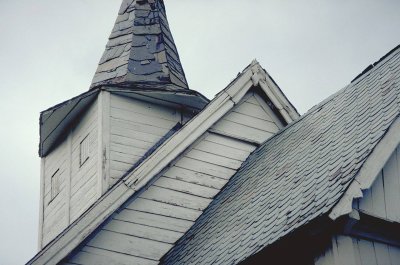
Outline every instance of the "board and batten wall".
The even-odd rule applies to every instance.
[[[354,208],[370,215],[381,218],[400,223],[400,147],[398,146],[395,151],[394,151],[377,177],[371,188],[363,192],[363,198],[356,201]]]
[[[315,265],[400,265],[400,248],[398,247],[378,242],[355,238],[343,235],[337,235],[332,238],[332,243],[323,254],[315,259]]]
[[[249,93],[245,98],[184,152],[171,166],[167,168],[144,190],[129,202],[107,223],[82,247],[63,264],[93,265],[104,264],[112,265],[119,264],[158,264],[163,255],[168,252],[192,225],[223,187],[236,172],[252,151],[256,150],[257,144],[266,140],[277,132],[281,125],[273,122],[277,119],[270,110],[266,110],[267,106],[257,94]]]
[[[98,156],[98,112],[97,101],[83,115],[80,122],[71,130],[65,140],[60,144],[48,155],[42,159],[42,167],[43,191],[41,220],[40,221],[39,247],[43,247],[53,239],[60,233],[84,211],[98,198],[97,188]],[[88,158],[81,162],[80,151],[80,146],[83,141],[87,141],[87,152]],[[59,193],[52,197],[52,180],[53,176],[58,178]]]

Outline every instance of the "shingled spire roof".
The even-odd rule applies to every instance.
[[[110,36],[104,53],[100,61],[91,85],[92,88],[102,85],[116,85],[140,88],[156,88],[189,89],[185,76],[168,24],[165,8],[163,0],[124,0],[122,4],[114,27]]]

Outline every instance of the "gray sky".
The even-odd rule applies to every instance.
[[[369,64],[374,62],[400,43],[400,0],[311,0],[307,1],[283,0],[220,0],[216,1],[180,0],[165,0],[170,24],[190,86],[210,98],[227,85],[255,57],[275,80],[301,113],[346,85]],[[0,161],[0,207],[2,214],[0,221],[0,264],[23,264],[36,253],[37,247],[40,160],[37,155],[39,112],[87,90],[114,22],[121,0],[72,0],[68,1],[50,0],[0,0],[0,89],[2,96],[0,123],[1,148]]]

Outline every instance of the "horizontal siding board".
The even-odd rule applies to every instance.
[[[249,155],[250,153],[249,151],[245,151],[231,147],[207,141],[204,140],[194,147],[194,150],[198,150],[202,151],[229,158],[241,161],[245,161]]]
[[[243,139],[247,139],[250,141],[254,141],[258,143],[261,143],[273,135],[273,133],[245,126],[245,125],[240,124],[226,120],[222,119],[216,124],[212,127],[212,131],[214,131],[234,137],[243,138]]]
[[[164,188],[157,187],[152,185],[146,192],[140,195],[141,198],[149,199],[152,200],[169,204],[177,206],[185,207],[190,209],[199,210],[203,210],[212,200],[192,195]]]
[[[201,215],[201,211],[185,208],[178,206],[172,205],[151,200],[141,198],[137,198],[130,204],[126,208],[126,209],[139,211],[152,214],[156,214],[164,216],[169,217],[190,221],[194,221]]]
[[[230,168],[235,170],[239,168],[241,166],[242,162],[242,161],[225,157],[206,152],[194,149],[191,150],[185,154],[185,157],[187,157],[201,161],[220,166]]]
[[[69,260],[72,264],[87,265],[133,265],[131,264],[140,265],[154,265],[158,264],[157,262],[152,260],[146,259],[124,254],[91,247],[85,247],[85,248]]]
[[[219,190],[198,185],[174,179],[164,177],[160,177],[153,185],[155,186],[186,193],[201,197],[212,199],[219,191]]]
[[[164,128],[160,128],[152,125],[136,123],[134,122],[116,119],[111,117],[110,122],[111,128],[114,127],[125,128],[134,131],[145,133],[149,133],[162,137],[168,130]]]
[[[138,156],[134,155],[126,154],[113,151],[110,151],[110,160],[115,161],[126,163],[130,164],[131,166],[143,156]]]
[[[112,117],[121,120],[148,125],[150,125],[161,128],[168,129],[174,127],[177,122],[158,118],[149,116],[144,114],[134,113],[133,112],[115,108],[111,107],[110,113]]]
[[[135,223],[168,230],[173,231],[180,232],[184,233],[190,228],[193,223],[192,221],[183,220],[160,215],[147,213],[134,210],[129,210],[125,209],[120,213],[115,216],[114,219],[117,220]]]
[[[111,129],[111,134],[116,135],[127,137],[138,140],[142,141],[147,142],[153,143],[158,141],[161,137],[162,136],[154,135],[149,133],[145,133],[137,131],[130,129],[123,128],[115,126],[112,126]]]
[[[155,144],[153,143],[147,142],[143,142],[143,141],[127,137],[116,135],[111,134],[110,139],[111,143],[115,143],[125,145],[134,148],[138,148],[147,150],[153,146]]]
[[[164,176],[175,179],[207,187],[216,189],[220,189],[227,183],[226,179],[219,178],[214,176],[208,175],[198,172],[186,169],[175,166],[173,166],[163,174]]]
[[[113,161],[115,160],[111,161],[110,166],[111,169],[114,169],[119,171],[126,172],[131,168],[133,164],[131,163],[126,163],[118,161]]]
[[[205,138],[204,140],[210,142],[225,146],[232,148],[237,149],[248,152],[253,152],[256,148],[256,146],[242,141],[230,138],[216,134],[212,133],[209,133]]]
[[[157,260],[165,254],[172,246],[171,244],[168,244],[145,239],[135,237],[118,233],[107,231],[102,230],[91,240],[89,241],[88,246],[91,246],[108,250],[127,254],[150,259]]]
[[[273,121],[271,117],[267,114],[261,106],[246,102],[242,102],[244,103],[240,104],[231,111],[247,115],[260,119],[267,121]]]
[[[198,172],[225,179],[229,179],[236,171],[232,169],[216,165],[214,165],[198,160],[186,157],[182,157],[176,164],[176,166],[186,169],[192,170]]]
[[[158,228],[146,226],[147,225],[136,224],[117,220],[113,220],[102,229],[105,230],[135,236],[141,238],[143,238],[171,244],[175,243],[175,242],[184,234],[180,232],[176,232]]]
[[[224,117],[224,120],[226,120],[241,124],[250,127],[258,129],[264,131],[273,132],[271,133],[278,131],[279,129],[275,124],[274,122],[260,119],[244,114],[235,112],[231,112]]]
[[[133,148],[130,146],[129,146],[122,144],[115,143],[111,143],[110,146],[110,151],[123,154],[134,156],[142,156],[146,153],[147,149],[138,148],[138,147]]]
[[[176,109],[164,107],[154,104],[121,96],[115,95],[111,95],[111,99],[110,102],[112,107],[126,110],[154,117],[161,118],[172,121],[179,121],[180,116]]]
[[[116,183],[116,181],[118,181],[126,172],[127,171],[123,171],[112,169],[110,169],[110,185],[112,185]]]

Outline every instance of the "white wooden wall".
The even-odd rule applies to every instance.
[[[364,192],[364,198],[360,199],[356,204],[355,207],[366,213],[382,218],[397,222],[400,222],[400,148],[398,147],[391,156],[378,176],[371,189]]]
[[[97,169],[98,158],[97,153],[98,138],[97,127],[97,103],[94,103],[84,115],[78,125],[73,129],[65,140],[43,160],[42,169],[44,182],[43,203],[43,214],[41,214],[41,231],[39,243],[41,248],[54,238],[87,209],[98,198]],[[51,201],[51,178],[58,169],[60,174],[61,192]],[[80,163],[80,143],[86,136],[89,143],[89,158],[82,166]]]
[[[360,239],[339,235],[332,238],[332,245],[328,248],[324,254],[316,258],[315,265],[400,265],[400,248],[382,243]]]
[[[43,167],[44,165],[44,170],[42,169],[44,181],[43,204],[43,213],[41,213],[41,226],[42,234],[39,235],[44,245],[51,240],[65,228],[67,224],[67,206],[66,202],[67,190],[67,180],[70,174],[69,171],[68,160],[68,141],[64,141],[61,145],[44,159]],[[59,170],[61,187],[60,193],[52,200],[51,197],[51,178],[57,170]]]
[[[111,94],[110,121],[110,176],[109,185],[113,185],[137,161],[181,120],[181,113],[175,109],[161,106],[129,98]]]
[[[258,123],[267,123],[273,129],[269,132],[257,129],[257,133],[239,133],[238,131],[253,114],[249,112],[242,112],[244,103],[239,105],[224,117],[229,117],[234,121],[230,125],[225,118],[217,122],[214,128],[219,128],[219,134],[214,133],[212,129],[207,132],[195,143],[147,189],[117,214],[73,257],[68,261],[72,264],[90,265],[99,264],[157,264],[164,254],[170,250],[178,239],[190,228],[216,195],[235,173],[248,156],[257,147],[252,142],[261,142],[265,140],[278,130],[278,125],[273,124],[269,113],[259,106],[256,101],[246,102],[253,100],[254,94],[247,95],[245,105],[250,105],[253,109],[257,109]],[[239,110],[244,117],[236,117]],[[246,141],[240,140],[244,138],[250,139]]]
[[[210,129],[212,131],[239,139],[241,139],[257,143],[262,143],[271,136],[275,134],[282,125],[266,103],[257,93],[249,93],[233,110],[228,113],[217,123]]]

